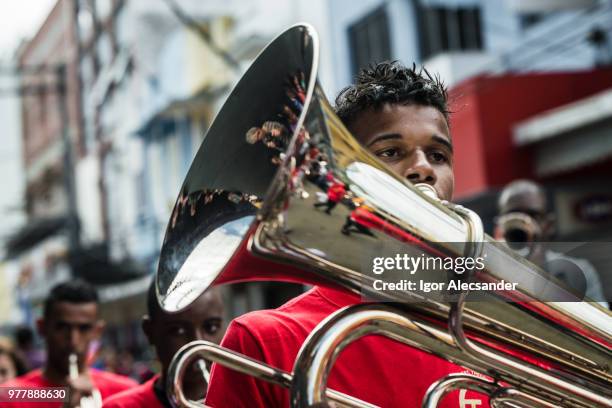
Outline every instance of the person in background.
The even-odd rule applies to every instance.
[[[346,188],[344,184],[340,180],[334,179],[330,185],[327,190],[327,199],[325,202],[315,203],[314,206],[315,208],[322,207],[326,207],[325,213],[329,215],[339,202],[341,202],[344,197],[346,193]]]
[[[496,219],[495,238],[507,242],[509,246],[516,249],[518,253],[550,273],[570,287],[592,299],[597,301],[603,306],[607,308],[609,303],[603,301],[604,297],[599,277],[593,265],[588,260],[568,256],[552,250],[546,246],[553,239],[555,230],[555,217],[549,210],[548,199],[542,186],[530,180],[517,180],[510,183],[502,190],[498,202],[499,215]]]
[[[4,383],[26,373],[27,372],[25,364],[19,355],[13,349],[3,344],[0,348],[0,384]]]
[[[104,402],[104,408],[154,408],[171,407],[165,388],[168,367],[177,351],[186,344],[195,340],[205,340],[218,344],[222,339],[224,332],[224,322],[223,317],[224,309],[222,299],[218,288],[213,288],[203,293],[186,309],[177,313],[169,313],[162,310],[157,301],[153,282],[149,289],[147,297],[147,305],[148,313],[143,317],[142,328],[150,344],[154,347],[161,366],[161,373],[139,386],[115,395]],[[202,375],[194,364],[187,369],[183,385],[183,390],[187,398],[194,401],[202,401],[206,394],[206,384]]]
[[[50,292],[43,305],[43,316],[37,322],[39,334],[44,338],[46,351],[48,358],[42,369],[37,369],[4,384],[4,386],[23,389],[35,389],[43,387],[67,387],[68,402],[26,402],[4,403],[3,407],[31,407],[35,408],[70,407],[80,406],[84,399],[97,403],[116,393],[135,386],[136,382],[123,376],[89,368],[88,363],[88,351],[91,343],[100,336],[104,328],[104,322],[100,319],[98,297],[94,288],[90,284],[78,279],[56,285]]]
[[[24,360],[28,370],[31,370],[39,368],[43,366],[46,358],[43,350],[35,346],[34,341],[34,332],[29,326],[22,326],[17,328],[14,334],[16,346],[16,351]]]

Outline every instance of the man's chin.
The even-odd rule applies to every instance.
[[[69,357],[71,353],[63,353],[56,356],[51,362],[56,370],[64,375],[68,376],[70,369]],[[79,355],[78,361],[81,361],[81,357]]]
[[[450,202],[452,199],[452,192],[450,192],[450,193],[436,186],[434,186],[434,190],[435,190],[437,195],[440,200],[445,200]]]
[[[202,381],[198,382],[197,380],[183,381],[183,389],[188,399],[195,400],[203,399],[206,395],[206,385],[202,377]]]
[[[195,365],[196,364],[192,365],[186,370],[185,375],[183,382],[185,385],[190,387],[205,386],[205,379],[203,374],[199,368]]]

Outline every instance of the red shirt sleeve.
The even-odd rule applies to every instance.
[[[116,394],[110,397],[103,401],[103,405],[102,408],[126,408],[135,407],[134,401],[128,396],[122,395],[123,393]]]
[[[164,408],[160,401],[158,400],[154,390],[154,383],[160,375],[157,375],[145,383],[111,396],[103,401],[103,408]]]
[[[95,369],[91,369],[89,374],[94,385],[99,391],[103,400],[111,396],[126,390],[136,387],[139,384],[131,378],[105,371]]]
[[[256,407],[267,408],[276,406],[270,387],[274,387],[272,385],[214,363],[211,372],[211,377],[206,399],[206,405],[214,408],[235,407],[245,407],[252,408]],[[264,361],[261,349],[255,338],[243,324],[233,321],[228,328],[221,345],[225,347],[260,361]]]

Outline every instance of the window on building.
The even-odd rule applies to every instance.
[[[525,14],[521,14],[519,17],[520,24],[522,29],[524,30],[529,28],[537,24],[543,20],[545,16],[541,13],[527,13]]]
[[[43,89],[45,88],[41,88],[37,93],[38,98],[39,112],[39,116],[40,122],[43,126],[46,122],[47,118],[47,94],[46,90]]]
[[[87,92],[92,88],[95,79],[94,74],[94,64],[92,56],[90,54],[86,54],[82,56],[81,63],[81,76],[84,87]]]
[[[85,43],[90,40],[94,30],[94,25],[93,6],[90,0],[79,0],[78,5],[78,23],[80,42]]]
[[[106,67],[111,64],[113,57],[113,52],[111,40],[109,35],[107,32],[103,32],[99,37],[97,41],[97,54],[100,60],[101,67]]]
[[[353,75],[368,64],[391,59],[391,47],[388,17],[385,8],[382,7],[377,9],[349,27],[348,31],[352,61],[352,71]]]
[[[111,0],[95,0],[95,4],[96,16],[99,20],[99,21],[104,22],[109,16],[110,15],[113,8],[113,1]]]
[[[125,46],[129,41],[131,32],[133,35],[133,27],[130,26],[130,22],[129,15],[125,7],[118,8],[114,17],[114,30],[116,41],[119,47]]]
[[[421,4],[418,9],[419,11],[421,59],[426,59],[440,53],[450,51],[479,50],[483,48],[482,39],[480,8],[475,6],[471,7],[457,7],[427,6]]]

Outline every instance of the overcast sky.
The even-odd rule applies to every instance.
[[[57,0],[0,0],[0,58],[4,59],[10,57],[22,38],[31,37],[36,31]]]

